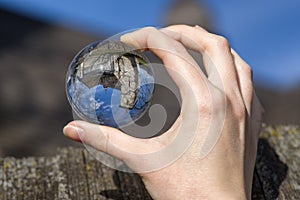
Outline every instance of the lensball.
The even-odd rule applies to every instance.
[[[152,66],[147,57],[140,51],[131,47],[120,41],[112,39],[107,39],[102,42],[98,41],[87,46],[83,49],[75,56],[70,65],[67,73],[66,82],[66,91],[68,100],[72,108],[74,114],[81,119],[89,122],[119,128],[133,123],[144,114],[150,104],[154,89],[154,78]]]

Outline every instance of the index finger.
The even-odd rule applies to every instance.
[[[203,96],[203,94],[207,89],[206,82],[206,78],[204,74],[197,68],[197,64],[181,43],[171,38],[165,34],[152,27],[148,27],[123,35],[120,40],[139,49],[150,49],[154,53],[160,58],[161,58],[168,72],[175,82],[179,89],[182,95],[188,94],[187,83],[194,93],[198,93],[201,92]]]

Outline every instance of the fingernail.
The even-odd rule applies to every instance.
[[[194,27],[199,30],[201,30],[207,32],[207,30],[202,27],[198,25],[195,25]]]
[[[202,27],[198,25],[196,25],[193,27],[200,29],[202,29]]]
[[[120,41],[125,42],[125,43],[132,40],[129,39],[131,39],[129,35],[129,33],[128,33],[126,34],[125,34],[120,37]]]
[[[77,135],[82,136],[84,134],[84,130],[81,128],[77,126],[71,125],[67,125],[63,128],[63,132],[65,136],[73,137],[73,136]]]
[[[132,48],[136,48],[141,49],[136,41],[133,39],[131,34],[133,33],[128,33],[126,34],[125,34],[120,37],[120,41],[126,43],[128,45],[134,47]]]

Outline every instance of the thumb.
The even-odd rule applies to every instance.
[[[95,148],[96,149],[111,155],[117,158],[126,162],[130,155],[141,154],[145,153],[151,150],[150,140],[141,139],[130,136],[115,128],[99,125],[94,124],[83,121],[72,121],[64,127],[63,131],[66,136],[76,141],[80,141]]]

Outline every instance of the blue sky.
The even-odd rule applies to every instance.
[[[218,32],[228,38],[232,45],[252,67],[254,72],[255,81],[268,87],[279,89],[289,88],[300,84],[300,0],[258,0],[244,1],[232,0],[203,0],[212,15],[212,21]],[[46,21],[74,27],[96,34],[103,33],[108,36],[129,29],[152,25],[153,26],[159,26],[162,21],[164,11],[169,8],[173,0],[153,0],[149,1],[133,0],[128,0],[124,1],[118,0],[0,0],[0,6],[7,8],[15,12],[21,13]]]

